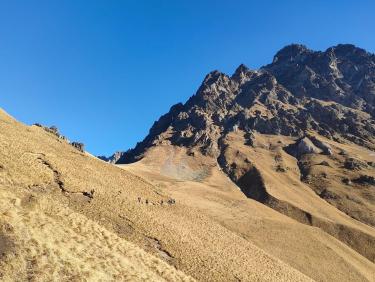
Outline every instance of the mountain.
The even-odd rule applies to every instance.
[[[155,147],[147,152],[142,160],[131,165],[121,166],[105,163],[85,152],[79,150],[54,134],[37,126],[27,126],[17,121],[1,110],[0,115],[0,233],[0,276],[2,281],[33,280],[71,280],[192,281],[260,281],[310,281],[314,280],[337,281],[371,281],[375,274],[375,264],[325,232],[298,222],[247,197],[223,173],[212,158],[203,155],[197,151],[194,156],[183,147],[164,145]],[[374,237],[373,228],[359,225],[346,216],[340,215],[346,222]]]
[[[375,56],[353,45],[343,44],[332,47],[323,52],[311,50],[302,45],[293,44],[280,50],[275,56],[272,63],[257,70],[252,70],[241,64],[231,77],[216,70],[207,75],[196,93],[185,103],[176,104],[153,125],[145,139],[123,155],[117,163],[134,167],[139,171],[145,170],[143,177],[154,179],[159,175],[190,181],[204,181],[210,174],[211,168],[206,165],[209,161],[226,175],[247,198],[253,199],[305,225],[316,227],[345,244],[370,261],[375,261],[375,116]],[[150,175],[151,168],[157,170],[156,174]],[[281,254],[279,258],[286,261]],[[296,263],[288,261],[292,266]]]
[[[118,163],[127,163],[139,159],[146,150],[153,145],[167,141],[174,145],[190,147],[199,146],[204,153],[217,157],[220,153],[220,138],[237,128],[249,133],[256,131],[263,134],[276,134],[300,137],[311,131],[337,142],[350,141],[373,150],[375,129],[375,55],[369,53],[352,45],[340,45],[329,48],[324,52],[314,52],[301,45],[290,45],[277,52],[272,63],[257,70],[251,70],[241,64],[231,77],[218,71],[214,71],[208,74],[196,93],[184,104],[176,104],[152,126],[148,136],[132,150],[124,155]]]
[[[258,70],[250,70],[242,64],[231,77],[216,71],[207,75],[196,94],[184,104],[177,104],[153,125],[148,136],[133,149],[123,154],[116,164],[104,162],[85,151],[83,146],[74,146],[50,128],[24,125],[0,109],[0,281],[11,281],[278,281],[375,281],[375,170],[373,101],[371,97],[374,59],[373,55],[351,45],[340,45],[323,52],[314,52],[300,45],[292,45],[278,52],[273,63]],[[326,93],[340,87],[340,93]]]
[[[265,279],[272,281],[312,281],[307,276],[258,247],[252,242],[241,237],[210,217],[172,197],[169,192],[134,173],[104,162],[73,146],[65,139],[39,126],[27,126],[17,121],[0,109],[0,240],[0,281],[84,281],[193,281],[197,280],[208,281],[258,280]],[[335,248],[337,243],[331,242]]]

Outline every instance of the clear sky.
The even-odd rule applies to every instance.
[[[195,0],[145,1],[138,0],[98,1],[60,0],[32,1],[0,0],[0,106],[19,120],[28,124],[37,122],[49,125],[56,125],[69,139],[84,142],[87,150],[94,154],[110,154],[116,150],[126,150],[142,140],[155,120],[177,102],[185,102],[196,90],[206,74],[215,68],[231,75],[239,64],[244,63],[251,68],[257,68],[270,62],[277,51],[285,45],[292,43],[302,43],[313,49],[322,50],[339,43],[351,43],[375,53],[375,1],[347,0],[271,0],[245,1]]]

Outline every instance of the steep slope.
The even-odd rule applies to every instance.
[[[375,104],[375,56],[352,45],[339,45],[328,49],[324,52],[316,52],[300,45],[292,45],[284,48],[277,53],[272,63],[258,70],[250,70],[242,64],[231,77],[217,71],[208,74],[196,94],[185,103],[174,106],[152,126],[148,136],[133,149],[124,154],[118,163],[132,163],[148,156],[149,151],[162,146],[176,146],[186,148],[186,155],[193,156],[202,154],[210,159],[229,176],[247,197],[254,199],[304,224],[317,227],[345,244],[371,261],[375,262],[375,231],[374,226],[375,204],[375,138],[374,108]]]
[[[0,275],[1,281],[117,281],[121,280],[142,281],[193,281],[193,279],[178,271],[161,260],[149,254],[82,215],[62,205],[57,201],[47,196],[37,196],[26,193],[17,187],[8,187],[1,185],[0,192],[0,211],[1,215],[0,228]]]
[[[150,149],[141,161],[128,165],[121,165],[122,168],[149,180],[156,186],[171,194],[176,201],[188,206],[199,210],[200,214],[209,216],[213,220],[245,239],[255,244],[262,249],[275,256],[317,281],[372,281],[375,273],[375,265],[368,260],[339,241],[321,230],[298,222],[246,197],[238,188],[217,166],[215,160],[196,151],[188,156],[186,148],[167,145],[161,145]]]
[[[72,186],[63,180],[65,173],[69,176],[69,170],[89,169],[90,164],[87,157],[54,135],[43,131],[36,127],[27,127],[17,122],[0,110],[0,136],[1,140],[0,159],[0,281],[117,281],[121,280],[142,281],[193,281],[194,279],[175,269],[162,260],[147,253],[129,241],[106,229],[101,224],[90,219],[76,209],[69,208],[71,200],[81,204],[90,204],[89,192],[77,190],[90,188],[90,183],[77,178],[77,186]],[[54,167],[51,160],[58,160],[62,163],[67,162],[64,167],[67,172],[60,174],[60,166]],[[73,165],[68,161],[81,158],[81,166]],[[141,181],[134,177],[128,182],[142,185]],[[63,158],[68,155],[72,156],[71,160]]]
[[[254,281],[258,280],[275,281],[310,281],[308,277],[255,245],[196,209],[174,199],[168,191],[153,185],[139,177],[77,150],[65,141],[37,126],[25,126],[1,111],[0,116],[0,175],[1,227],[0,231],[1,265],[0,272],[4,281],[25,280],[55,280],[80,281],[88,279],[97,280],[167,280],[172,281],[193,280],[172,266],[194,278],[204,281]],[[367,267],[368,271],[361,274],[361,270],[352,269],[354,274],[364,280],[374,270],[364,262],[360,262],[361,267]],[[143,248],[147,253],[135,246]]]
[[[229,133],[223,142],[226,146],[221,157],[225,161],[221,164],[224,169],[247,196],[253,198],[302,223],[318,227],[340,240],[370,260],[375,262],[375,228],[353,219],[329,204],[344,199],[348,215],[358,210],[360,215],[359,219],[371,221],[374,213],[375,207],[372,195],[372,187],[366,187],[370,197],[364,193],[363,189],[343,184],[339,175],[343,173],[340,163],[336,166],[334,157],[340,145],[336,143],[331,157],[319,154],[309,154],[303,155],[303,162],[307,162],[314,169],[307,181],[301,181],[301,165],[295,159],[282,150],[285,145],[294,141],[285,137],[279,136],[256,135],[257,144],[250,146],[246,145],[243,132]],[[359,200],[363,206],[352,206]],[[352,197],[345,197],[352,194]]]

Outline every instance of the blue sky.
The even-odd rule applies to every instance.
[[[177,102],[182,102],[195,93],[206,73],[216,69],[231,74],[239,64],[244,63],[253,69],[271,62],[274,54],[285,45],[292,43],[302,43],[313,49],[322,50],[339,43],[352,43],[375,53],[375,1],[314,0],[210,1],[156,1],[103,1],[56,0],[34,1],[0,0],[0,106],[19,120],[28,124],[36,122],[57,126],[69,139],[85,142],[87,150],[94,154],[110,154],[116,150],[126,150],[142,140],[155,120]]]

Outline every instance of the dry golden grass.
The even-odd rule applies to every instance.
[[[151,255],[83,216],[62,205],[49,197],[34,197],[15,187],[0,186],[0,205],[1,225],[0,248],[3,255],[0,261],[0,276],[2,281],[192,281],[193,279],[178,271],[161,260]]]
[[[0,246],[4,255],[1,269],[4,280],[31,279],[38,280],[101,281],[138,280],[190,280],[187,276],[173,268],[173,266],[194,278],[203,281],[308,281],[312,279],[258,247],[248,238],[214,219],[210,214],[202,213],[199,207],[192,206],[179,199],[174,203],[169,201],[175,196],[170,189],[154,185],[140,176],[103,162],[87,154],[81,153],[65,142],[35,126],[28,127],[14,120],[4,112],[0,112],[0,179],[1,221]],[[262,206],[257,217],[272,217],[276,212]],[[236,196],[237,190],[232,191],[233,186],[223,188]],[[198,180],[204,179],[207,175],[207,170],[198,176]],[[92,199],[86,196],[90,191],[95,191]],[[194,165],[190,173],[196,177]],[[243,202],[253,202],[242,197]],[[170,266],[160,260],[168,262]]]
[[[317,195],[309,185],[300,181],[301,176],[296,159],[282,150],[281,147],[294,141],[290,138],[279,136],[271,136],[257,135],[257,139],[260,144],[254,148],[249,146],[244,145],[243,135],[240,133],[235,134],[230,134],[227,141],[228,146],[226,153],[229,160],[234,160],[238,151],[245,156],[261,171],[268,193],[282,203],[286,203],[296,208],[285,210],[283,212],[303,222],[307,221],[301,215],[307,213],[311,216],[307,223],[317,226],[350,245],[356,250],[372,261],[375,261],[375,228],[356,220],[342,212]],[[343,146],[347,149],[350,154],[355,155],[352,151],[361,149],[356,145],[347,146],[326,140],[325,141],[330,143],[335,152],[334,156],[331,157],[319,155],[311,155],[314,157],[304,160],[319,164],[322,160],[330,161],[331,167],[320,166],[319,168],[325,172],[327,179],[343,174],[340,164],[335,166],[333,160],[343,148]],[[325,183],[327,188],[354,191],[353,187],[346,187],[339,179],[335,182]],[[275,169],[276,165],[281,163],[286,170],[283,174]],[[370,158],[372,153],[361,147],[362,154]],[[365,213],[370,214],[370,210],[374,210],[374,205],[370,204]],[[324,179],[318,174],[314,181]],[[354,236],[348,236],[350,232],[357,235]],[[370,175],[375,173],[373,168]],[[277,155],[279,161],[275,161]]]
[[[185,205],[198,210],[231,231],[292,266],[308,276],[318,281],[373,281],[375,276],[375,267],[373,263],[335,238],[318,228],[302,224],[244,196],[234,184],[218,169],[215,161],[196,152],[194,157],[187,156],[185,149],[168,146],[160,146],[150,150],[142,161],[129,165],[120,166],[124,169],[147,179],[156,186],[169,193],[174,198]],[[272,151],[257,148],[262,152],[252,152],[249,156],[257,163],[263,163],[270,166],[262,169],[263,174],[269,172],[270,176],[265,176],[266,180],[278,185],[278,189],[286,189],[283,200],[296,201],[313,212],[314,216],[320,216],[319,212],[326,211],[332,220],[349,224],[368,233],[373,236],[374,230],[370,227],[351,219],[315,195],[313,191],[304,187],[300,188],[302,184],[297,177],[298,171],[295,165],[288,164],[290,172],[281,177],[275,171]],[[241,141],[231,140],[236,150],[248,150],[249,146],[242,147],[243,141],[241,136],[231,136]],[[289,177],[289,183],[285,185],[283,177]],[[307,204],[311,201],[311,207]],[[290,185],[301,185],[296,187]]]

